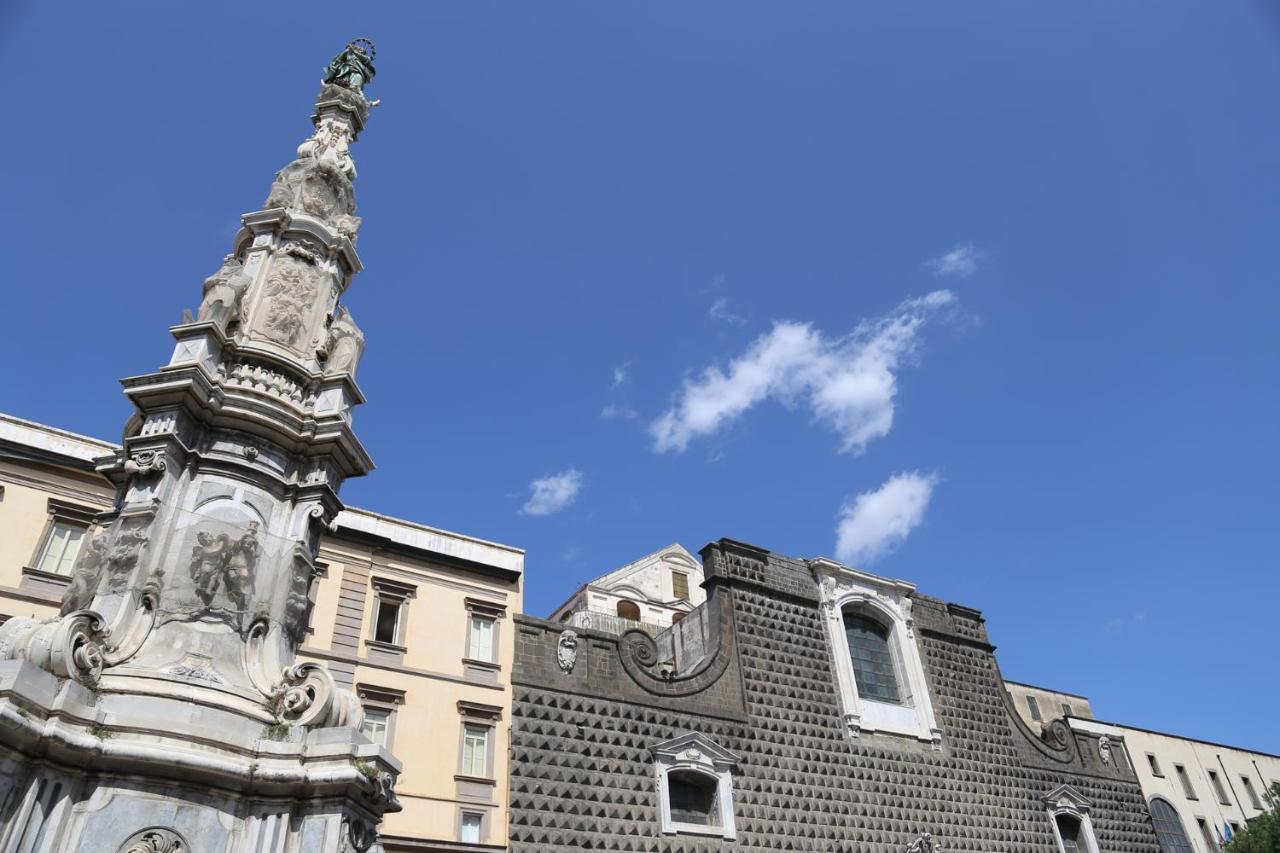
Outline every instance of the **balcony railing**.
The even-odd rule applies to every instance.
[[[643,631],[653,637],[657,636],[667,629],[663,626],[655,625],[621,617],[613,613],[588,610],[575,612],[570,621],[572,625],[596,630],[616,635],[620,635],[627,630],[637,629]]]

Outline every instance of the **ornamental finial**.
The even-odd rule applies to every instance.
[[[322,83],[339,85],[363,94],[363,87],[372,80],[376,73],[373,63],[376,52],[373,42],[365,38],[358,38],[349,42],[342,52],[335,56],[326,69]]]

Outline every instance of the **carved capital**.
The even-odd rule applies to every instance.
[[[145,477],[155,474],[163,473],[166,469],[166,455],[163,449],[141,450],[131,455],[125,465],[125,472],[140,477]]]

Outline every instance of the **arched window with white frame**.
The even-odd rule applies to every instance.
[[[855,737],[865,734],[885,734],[907,736],[941,747],[941,731],[937,725],[911,618],[913,586],[905,582],[878,577],[822,558],[810,562],[819,584],[821,602],[826,621],[836,679],[848,735]]]

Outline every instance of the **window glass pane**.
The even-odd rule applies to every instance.
[[[464,729],[462,766],[462,773],[469,776],[487,778],[487,744],[489,731],[486,727],[467,725]]]
[[[1210,781],[1218,798],[1219,802],[1225,805],[1230,805],[1231,802],[1227,796],[1225,789],[1218,774],[1214,771],[1210,770],[1208,773]]]
[[[688,575],[683,573],[673,572],[672,577],[673,594],[674,598],[683,600],[689,598],[689,588]]]
[[[1081,826],[1079,821],[1067,815],[1059,815],[1055,819],[1063,845],[1064,853],[1087,853],[1087,849],[1081,841]]]
[[[481,814],[471,813],[463,813],[461,821],[460,841],[465,842],[479,843],[480,839],[480,833],[482,818]]]
[[[1153,823],[1161,849],[1161,853],[1195,853],[1184,832],[1181,821],[1173,807],[1163,799],[1157,798],[1152,800],[1150,807]]]
[[[399,614],[400,606],[399,602],[383,598],[378,598],[376,606],[374,638],[376,641],[393,644],[397,642]]]
[[[474,660],[491,662],[493,658],[493,643],[494,621],[489,619],[473,615],[470,620],[468,647],[468,657]]]
[[[1069,716],[1073,714],[1073,711],[1071,705],[1067,703],[1062,703],[1061,706],[1064,716]]]
[[[1246,791],[1252,805],[1256,809],[1262,809],[1263,805],[1258,796],[1253,786],[1249,777],[1245,776],[1241,776],[1241,781],[1243,786]]]
[[[1197,818],[1197,824],[1199,828],[1207,850],[1211,853],[1216,853],[1219,849],[1214,833],[1206,821],[1202,818]]]
[[[1027,704],[1033,720],[1038,721],[1042,721],[1042,715],[1036,698],[1032,696],[1026,696]]]
[[[387,746],[387,736],[390,713],[387,709],[366,708],[364,722],[361,728],[362,733],[373,742],[381,746]]]
[[[1163,776],[1158,763],[1156,756],[1149,753],[1147,756],[1151,771],[1154,776]]]
[[[1175,764],[1175,772],[1181,783],[1185,796],[1189,799],[1193,800],[1198,799],[1189,779],[1185,767],[1179,764]]]
[[[704,774],[685,771],[672,771],[668,776],[669,805],[672,822],[709,826],[719,826],[720,822],[716,799],[718,785],[717,780]]]
[[[86,531],[83,527],[56,520],[51,530],[38,568],[47,572],[70,575],[81,546]]]
[[[844,618],[845,629],[858,693],[861,698],[896,703],[900,701],[900,694],[888,639],[888,631],[877,622],[856,614],[846,614]]]

